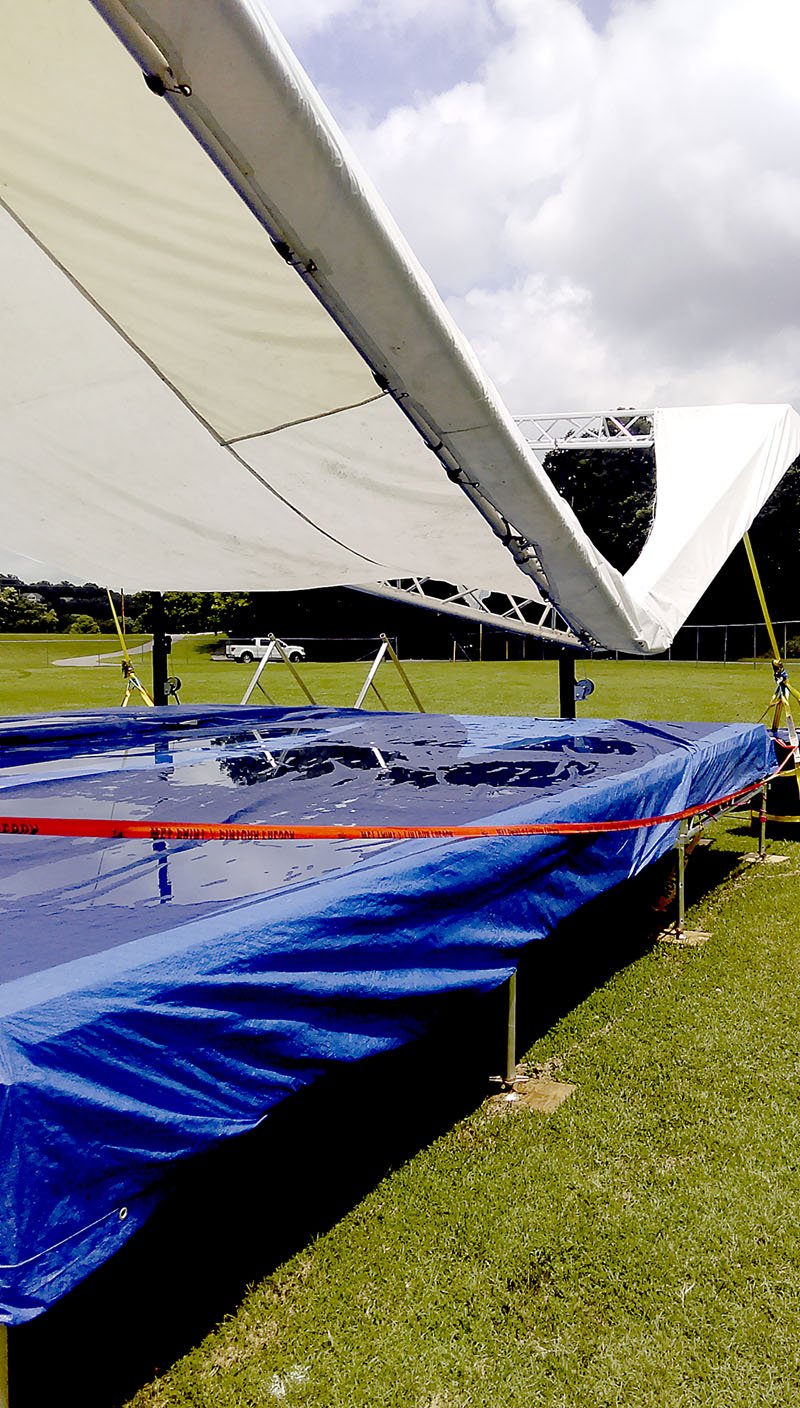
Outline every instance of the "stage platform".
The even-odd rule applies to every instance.
[[[171,1164],[261,1122],[277,1103],[338,1063],[355,1061],[410,1041],[424,1030],[443,994],[496,987],[511,975],[519,951],[590,899],[637,872],[675,843],[678,822],[603,834],[421,839],[182,840],[0,835],[0,1161],[0,1324],[21,1323],[42,1311],[114,1252],[152,1210]],[[396,827],[557,823],[664,816],[729,795],[765,778],[774,768],[773,745],[763,726],[376,714],[348,710],[178,707],[6,719],[0,723],[0,812],[3,816],[154,821],[188,826],[221,822]]]

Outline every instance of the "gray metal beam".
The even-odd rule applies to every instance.
[[[424,593],[424,589],[409,589],[388,583],[361,584],[351,589],[392,602],[420,607],[479,625],[490,625],[512,634],[523,636],[558,645],[565,649],[574,650],[580,649],[583,644],[567,627],[561,630],[538,623],[530,622],[515,614],[504,615],[482,607],[466,605],[452,599],[444,599]],[[424,584],[424,579],[416,579],[418,584]],[[536,602],[536,609],[541,611],[541,604]]]

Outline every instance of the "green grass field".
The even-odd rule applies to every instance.
[[[759,717],[770,699],[773,678],[768,663],[708,664],[599,660],[580,662],[579,673],[588,675],[596,684],[595,693],[578,709],[584,716],[747,721]],[[115,637],[0,636],[0,713],[37,712],[65,708],[101,708],[119,705],[123,696],[119,664],[75,667],[57,665],[53,662],[82,655],[89,658],[119,648]],[[408,663],[407,670],[427,712],[444,712],[552,715],[558,711],[557,667],[554,662],[418,662]],[[182,679],[182,703],[239,703],[255,667],[210,660],[214,642],[206,636],[176,640],[170,660],[170,672]],[[366,676],[369,663],[325,664],[309,662],[300,671],[315,699],[323,704],[352,705]],[[284,663],[269,663],[262,676],[265,689],[280,704],[304,703],[304,696]],[[393,666],[384,663],[375,681],[389,709],[414,707]],[[142,683],[150,684],[150,660],[142,658]],[[147,638],[135,637],[128,642],[132,648]],[[257,690],[251,703],[266,702]],[[380,707],[373,693],[366,706]]]
[[[369,1079],[350,1074],[316,1106],[318,1125],[298,1119],[286,1147],[277,1142],[237,1195],[210,1194],[198,1213],[196,1270],[164,1264],[153,1275],[168,1278],[175,1307],[201,1284],[221,1323],[204,1339],[202,1314],[183,1334],[184,1357],[154,1357],[161,1371],[129,1399],[134,1408],[262,1408],[273,1403],[318,1408],[757,1408],[800,1403],[800,1250],[793,1223],[800,1192],[800,1029],[797,1016],[800,963],[800,843],[771,841],[783,864],[746,866],[740,857],[754,845],[736,817],[714,827],[714,846],[696,854],[690,867],[690,924],[713,934],[706,946],[682,949],[656,943],[646,882],[591,908],[525,959],[519,983],[525,1066],[576,1084],[574,1096],[550,1116],[487,1105],[484,1076],[499,1065],[503,1013],[498,1002],[464,1008],[448,1028],[444,1047],[410,1067],[395,1057]],[[586,665],[598,689],[582,712],[609,717],[753,720],[763,712],[772,690],[770,666],[608,662]],[[555,713],[558,698],[554,664],[417,664],[409,667],[427,708],[465,712]],[[3,711],[98,706],[117,702],[118,681],[112,669],[55,668],[43,655],[55,641],[0,644]],[[180,642],[171,668],[186,679],[185,701],[239,699],[250,670],[210,663],[196,642]],[[281,1254],[246,1258],[248,1291],[203,1282],[205,1252],[229,1238],[257,1247],[276,1235]],[[367,666],[309,666],[303,673],[322,702],[352,703]],[[270,666],[267,687],[282,703],[300,700],[283,666]],[[409,707],[387,670],[384,697],[392,707]],[[303,1171],[291,1172],[294,1140],[303,1146]]]

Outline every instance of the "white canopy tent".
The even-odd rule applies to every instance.
[[[800,448],[800,420],[788,406],[659,410],[655,423],[658,498],[655,528],[639,561],[624,578],[597,552],[555,490],[259,0],[6,0],[0,60],[0,307],[3,367],[0,383],[1,552],[28,555],[46,575],[80,576],[131,589],[287,589],[421,575],[529,597],[541,592],[583,638],[628,652],[662,651]]]

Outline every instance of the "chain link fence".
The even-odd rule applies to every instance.
[[[678,632],[671,648],[663,658],[686,661],[730,663],[754,660],[772,659],[772,649],[766,627],[763,622],[687,625]],[[784,659],[800,658],[800,619],[773,622],[778,644]]]

